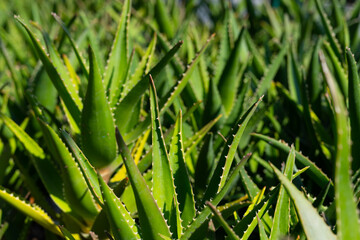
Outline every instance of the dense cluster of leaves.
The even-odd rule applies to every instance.
[[[360,187],[360,86],[357,61],[360,57],[360,0],[351,5],[342,0],[332,0],[328,2],[287,0],[255,3],[249,0],[234,3],[223,1],[125,0],[120,2],[104,1],[46,1],[30,2],[16,0],[0,2],[0,239],[26,239],[31,236],[47,239],[202,239],[279,239],[287,235],[297,239],[360,239],[359,209]]]

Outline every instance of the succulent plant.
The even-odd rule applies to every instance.
[[[360,133],[360,86],[358,63],[360,3],[332,0],[330,4],[320,1],[264,1],[257,4],[252,1],[231,2],[225,1],[136,1],[108,2],[104,1],[26,3],[18,0],[0,4],[0,93],[0,239],[26,239],[30,236],[45,239],[278,239],[289,236],[298,239],[360,239],[359,213],[360,181],[360,141],[356,138]],[[17,15],[8,18],[10,11]]]

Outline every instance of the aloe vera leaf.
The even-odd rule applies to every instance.
[[[15,18],[25,29],[29,36],[37,54],[42,62],[52,82],[65,104],[71,115],[74,119],[76,123],[80,123],[80,118],[81,114],[80,110],[75,101],[72,97],[64,82],[47,55],[41,46],[39,41],[33,33],[19,16],[15,16]]]
[[[110,188],[105,182],[101,175],[98,175],[99,181],[101,188],[102,195],[104,200],[104,206],[106,213],[108,219],[115,239],[117,240],[124,239],[140,239],[139,230],[136,225],[135,221],[134,221],[125,207],[120,200],[116,196]]]
[[[259,97],[265,94],[270,87],[271,86],[271,82],[275,76],[283,61],[283,59],[287,52],[288,44],[286,44],[281,50],[278,54],[273,60],[270,65],[265,71],[263,76],[259,83],[254,96]]]
[[[240,64],[239,57],[240,59],[240,49],[243,41],[244,27],[239,34],[229,57],[220,78],[218,87],[226,115],[230,115],[229,114],[234,104],[238,88],[239,82],[240,82],[236,75],[239,70]]]
[[[171,234],[163,216],[150,191],[144,179],[131,156],[130,152],[118,130],[116,130],[116,137],[119,149],[124,161],[125,166],[134,192],[137,207],[139,215],[140,225],[142,231],[142,235],[144,239],[162,239],[159,237],[159,233],[170,238]]]
[[[215,218],[220,224],[223,228],[227,234],[229,239],[234,240],[240,240],[239,236],[237,236],[235,232],[233,230],[228,224],[222,216],[221,214],[214,205],[211,204],[211,202],[207,201],[206,204],[210,209],[214,215]]]
[[[97,175],[96,171],[82,152],[75,142],[67,132],[61,129],[61,133],[74,156],[75,159],[80,168],[88,187],[98,204],[100,205],[103,203],[103,199],[101,197],[101,193]]]
[[[135,163],[138,165],[139,169],[140,167],[138,164],[142,155],[142,153],[144,149],[149,136],[151,132],[150,129],[144,134],[144,136],[138,139],[137,144],[133,149],[132,157],[133,155]],[[119,181],[125,178],[126,176],[126,170],[125,166],[122,166],[111,179],[110,182],[114,182]],[[146,156],[141,160],[143,161]],[[135,150],[135,154],[134,152]]]
[[[325,186],[330,180],[326,175],[326,174],[321,171],[312,161],[297,151],[295,151],[295,156],[297,161],[303,166],[309,166],[309,171],[308,169],[307,173],[309,176],[314,182],[316,184],[321,187]],[[255,133],[252,133],[251,135],[270,144],[272,146],[284,152],[289,152],[290,148],[284,141],[280,140],[276,140],[270,137],[263,135]]]
[[[198,68],[199,73],[202,85],[203,91],[205,93],[209,92],[208,91],[210,78],[209,76],[209,72],[207,70],[207,63],[205,57],[206,56],[202,56],[199,61]],[[193,36],[194,42],[196,49],[196,51],[200,51],[201,47],[201,42],[198,35],[198,32],[193,29]],[[203,97],[199,98],[202,99],[203,99]]]
[[[330,45],[326,42],[325,42],[323,46],[324,46],[330,58],[330,60],[334,68],[334,74],[336,78],[338,85],[339,85],[344,96],[347,97],[348,95],[348,79],[340,62],[339,63],[339,58],[336,57],[333,50]]]
[[[69,72],[68,72],[61,59],[60,56],[55,47],[50,40],[49,36],[46,32],[42,31],[42,32],[46,45],[48,49],[50,58],[52,63],[56,70],[59,74],[69,92],[70,95],[80,110],[81,111],[83,107],[82,99],[79,96],[78,89],[77,91],[75,79],[70,78]],[[71,114],[70,117],[71,119]]]
[[[196,56],[189,65],[185,73],[182,74],[181,79],[175,85],[167,96],[167,98],[163,104],[162,103],[161,112],[162,112],[168,108],[173,102],[177,96],[181,93],[187,84],[196,66],[199,61],[201,56],[202,56],[209,44],[214,38],[215,34],[212,34],[207,40],[206,42]]]
[[[300,88],[301,84],[301,75],[299,70],[297,67],[297,63],[295,60],[293,51],[291,47],[290,47],[288,51],[287,62],[287,68],[288,84],[290,93],[292,97],[296,102],[300,104],[301,102]]]
[[[185,141],[184,146],[186,156],[188,156],[191,152],[201,141],[205,136],[217,122],[221,119],[222,115],[221,114],[215,118],[208,123],[192,136],[192,137]]]
[[[230,170],[231,165],[235,156],[236,151],[244,131],[251,117],[255,111],[262,98],[255,102],[239,120],[233,130],[229,133],[228,138],[226,142],[215,170],[208,187],[205,193],[204,201],[212,198],[222,189],[224,185]]]
[[[275,10],[276,9],[271,6],[270,6],[269,2],[264,2],[264,4],[265,10],[269,19],[270,24],[272,28],[271,27],[271,32],[272,32],[275,38],[280,39],[282,34],[283,26],[281,26],[285,23],[280,22],[280,20],[279,16]]]
[[[145,53],[142,57],[134,73],[130,78],[124,85],[124,87],[121,94],[125,97],[131,89],[141,80],[142,76],[143,76],[149,72],[149,67],[151,63],[153,56],[156,44],[156,36],[155,34],[153,39],[150,43]]]
[[[335,112],[334,112],[336,120],[336,133],[337,135],[336,140],[335,169],[335,196],[337,223],[337,231],[339,239],[360,239],[360,228],[357,210],[357,206],[354,198],[350,173],[351,165],[350,163],[351,159],[351,152],[349,140],[350,140],[348,126],[348,114],[344,100],[335,81],[332,76],[326,64],[324,56],[320,51],[320,60],[325,78],[330,91]]]
[[[338,59],[343,60],[342,56],[342,52],[341,47],[337,39],[336,38],[335,34],[328,18],[324,10],[322,5],[319,0],[315,0],[316,6],[316,8],[320,16],[323,27],[324,26],[327,37],[334,52]]]
[[[215,73],[213,78],[212,79],[215,83],[216,86],[219,82],[221,75],[223,72],[228,59],[231,53],[231,47],[229,33],[230,29],[229,24],[229,13],[230,9],[225,10],[225,16],[223,22],[223,26],[220,30],[220,34],[219,35],[220,39],[219,48],[219,52],[216,59],[215,68]]]
[[[69,40],[72,47],[75,53],[77,59],[83,72],[87,79],[89,78],[89,74],[82,56],[79,51],[77,46],[75,42],[71,36],[70,32],[64,23],[61,19],[56,13],[52,13],[52,15],[56,21],[57,21],[64,31]]]
[[[265,192],[266,188],[267,187],[263,187],[255,196],[253,200],[252,199],[251,203],[244,214],[244,216],[248,215],[254,208],[255,206],[261,202],[264,197]]]
[[[107,99],[95,57],[91,48],[89,48],[90,66],[89,79],[86,96],[84,102],[84,108],[82,112],[81,132],[83,151],[88,158],[91,164],[96,168],[101,168],[107,166],[115,159],[116,155],[115,127],[110,108]]]
[[[360,135],[360,82],[357,67],[354,56],[349,48],[347,48],[346,53],[348,65],[349,75],[349,86],[348,90],[349,90],[348,94],[349,100],[348,106],[350,122],[350,132],[352,143],[351,149],[352,153],[353,165],[353,169],[355,170],[360,168],[360,143],[356,137]]]
[[[256,71],[259,76],[263,75],[266,68],[266,65],[264,61],[262,56],[258,50],[249,33],[246,29],[245,32],[244,38],[246,42],[248,48],[251,53],[252,53],[253,57],[253,63]]]
[[[179,49],[183,42],[179,41],[172,49],[168,51],[164,57],[150,70],[148,74],[143,77],[130,91],[121,101],[116,107],[114,111],[116,124],[119,128],[120,132],[124,132],[123,126],[127,126],[129,120],[130,120],[132,112],[137,103],[148,88],[149,77],[150,73],[154,78],[158,75],[161,70],[165,68],[166,65]]]
[[[176,236],[181,234],[181,224],[178,200],[176,196],[173,174],[172,169],[172,165],[170,162],[163,135],[161,128],[159,109],[155,86],[150,74],[150,104],[152,132],[152,167],[153,171],[152,190],[154,198],[162,212],[170,227],[170,231]]]
[[[251,154],[249,154],[244,156],[240,163],[236,166],[230,175],[224,186],[220,191],[214,198],[214,199],[209,202],[215,206],[217,206],[220,202],[225,196],[228,192],[234,183],[237,179],[239,173],[239,169],[243,166],[244,166],[248,159],[250,158]],[[192,235],[208,218],[211,213],[211,211],[208,206],[205,206],[200,213],[196,216],[194,220],[186,229],[180,239],[189,239]]]
[[[41,159],[45,158],[45,154],[42,148],[36,143],[34,139],[33,139],[19,126],[11,119],[4,114],[0,112],[0,118],[4,123],[24,146],[27,150],[28,151],[35,156],[41,158]]]
[[[221,212],[222,216],[226,219],[232,215],[234,214],[234,212],[241,208],[246,207],[248,207],[251,203],[252,202],[248,201],[248,196],[244,196],[234,201],[230,202],[227,203],[221,206],[218,206],[217,209]]]
[[[252,180],[246,171],[244,167],[240,169],[240,178],[242,183],[244,187],[246,192],[251,200],[253,200],[255,197],[260,191],[260,190],[258,187]]]
[[[332,0],[333,9],[336,22],[337,26],[336,27],[338,31],[337,34],[339,41],[340,45],[343,46],[349,46],[350,42],[349,30],[345,16],[345,6],[343,7],[339,0]]]
[[[329,191],[331,184],[331,182],[329,182],[321,191],[316,197],[316,198],[312,205],[313,205],[315,209],[316,208],[318,212],[320,212],[327,195]]]
[[[165,4],[164,2],[160,0],[156,0],[154,7],[155,7],[155,18],[159,26],[161,32],[165,33],[168,38],[170,39],[174,37],[174,27],[172,26],[173,24],[169,15],[166,9]]]
[[[43,37],[44,39],[49,52],[49,56],[53,65],[58,73],[62,79],[72,98],[75,102],[79,109],[82,110],[83,107],[82,100],[79,96],[76,88],[76,84],[75,79],[70,78],[69,72],[67,70],[62,61],[58,52],[46,32],[42,31]]]
[[[267,240],[269,239],[266,233],[263,222],[262,221],[257,214],[256,214],[259,231],[259,234],[260,240]]]
[[[225,112],[221,101],[221,97],[218,89],[215,83],[215,80],[211,78],[210,80],[209,89],[206,99],[205,104],[203,118],[202,117],[203,124],[207,123],[208,120],[216,117]],[[218,123],[216,127],[220,129],[223,124],[225,119],[221,119]]]
[[[59,226],[60,229],[62,233],[64,238],[67,240],[76,240],[72,234],[64,227],[63,226]]]
[[[244,240],[248,239],[253,232],[257,224],[257,216],[261,219],[267,212],[270,206],[275,202],[278,190],[278,188],[274,188],[270,193],[266,195],[266,197],[262,199],[263,200],[259,199],[259,203],[256,204],[251,211],[238,222],[233,229],[238,235],[239,236]]]
[[[11,77],[14,83],[16,95],[20,103],[22,103],[24,97],[23,94],[22,90],[23,88],[22,83],[20,80],[14,65],[10,58],[10,57],[3,41],[0,38],[0,52],[3,54],[5,62],[10,72]]]
[[[290,198],[283,186],[280,186],[279,194],[278,198],[273,219],[273,223],[269,240],[275,240],[287,235],[289,233],[290,219]],[[295,149],[292,144],[285,166],[284,175],[291,181],[293,175],[293,171],[295,160]]]
[[[128,53],[128,27],[130,19],[131,0],[126,0],[123,5],[121,13],[121,17],[118,26],[111,50],[109,54],[107,65],[105,69],[104,78],[104,86],[109,87],[110,90],[109,99],[111,103],[114,96],[115,89],[122,85],[125,71],[126,70]]]
[[[214,38],[213,34],[207,41],[206,43],[189,66],[186,71],[186,72],[182,74],[181,80],[178,81],[173,87],[164,99],[167,99],[163,101],[165,102],[160,102],[159,106],[161,106],[160,114],[161,114],[170,107],[170,106],[175,100],[177,96],[179,96],[186,86],[195,68],[195,67],[199,61],[200,56],[202,55],[209,44],[209,42]],[[149,127],[150,123],[150,118],[149,116],[132,131],[126,134],[124,134],[124,137],[127,142],[130,142],[134,140],[140,135]],[[151,72],[150,73],[152,76]]]
[[[59,228],[55,223],[39,206],[35,205],[31,205],[13,194],[8,192],[2,187],[0,187],[0,198],[1,198],[13,206],[24,214],[32,218],[33,220],[46,229],[60,236],[62,236],[62,234]]]
[[[177,198],[179,204],[180,216],[182,221],[181,224],[184,227],[188,226],[192,221],[196,214],[194,196],[185,163],[185,157],[183,143],[182,113],[180,111],[177,118],[174,129],[172,140],[170,145],[169,158],[171,168],[173,176]],[[181,234],[177,235],[180,236]]]
[[[295,205],[298,214],[302,224],[303,228],[308,239],[336,239],[336,236],[332,232],[321,217],[316,210],[311,204],[297,188],[293,185],[289,179],[285,176],[275,167],[271,165],[275,173],[280,181],[287,191]]]
[[[50,160],[45,158],[43,159],[31,157],[31,161],[32,161],[34,165],[36,170],[50,197],[61,210],[65,213],[71,212],[71,208],[64,197],[62,184],[60,172],[56,167],[54,163]]]
[[[213,147],[213,135],[212,133],[208,133],[204,139],[204,143],[201,148],[199,152],[198,158],[195,169],[195,177],[194,175],[195,185],[194,190],[197,194],[201,193],[202,194],[206,189],[206,187],[210,180],[214,164],[215,155]]]
[[[99,212],[99,210],[95,203],[95,201],[93,198],[82,173],[77,164],[63,142],[60,138],[50,126],[40,119],[38,119],[47,145],[52,155],[56,160],[61,167],[62,179],[64,190],[64,194],[65,198],[71,207],[74,212],[79,215],[85,220],[88,225],[92,224]]]

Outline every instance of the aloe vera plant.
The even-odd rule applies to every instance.
[[[360,239],[359,213],[360,181],[359,141],[357,137],[360,133],[360,89],[358,61],[360,4],[336,0],[326,1],[273,1],[256,4],[252,1],[160,1],[126,0],[119,2],[104,1],[27,3],[19,0],[0,4],[0,238],[7,239],[216,239],[280,239],[287,236],[296,239]]]

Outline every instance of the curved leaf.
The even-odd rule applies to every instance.
[[[94,167],[99,168],[105,167],[115,160],[116,154],[116,150],[115,127],[110,108],[106,96],[103,84],[94,54],[91,48],[89,46],[90,67],[89,80],[86,95],[84,102],[84,107],[82,112],[81,129],[82,145],[84,153],[88,158],[90,162]]]

